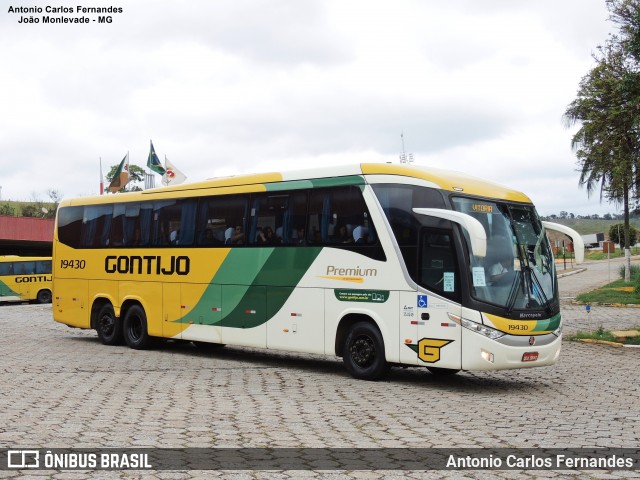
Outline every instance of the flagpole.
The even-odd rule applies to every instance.
[[[100,158],[100,195],[103,195],[104,193],[104,186],[102,169],[101,160],[101,156]]]
[[[162,185],[163,183],[166,187],[167,186],[169,185],[168,181],[165,183],[165,175],[163,175],[161,179]],[[165,173],[167,169],[167,158],[165,153]],[[166,179],[168,180],[168,178]]]

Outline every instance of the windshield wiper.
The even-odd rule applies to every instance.
[[[508,314],[511,314],[516,301],[520,283],[521,284],[524,284],[524,282],[520,280],[522,273],[521,271],[517,271],[509,293],[508,299],[506,305]]]

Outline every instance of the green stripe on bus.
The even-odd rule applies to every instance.
[[[0,295],[5,296],[17,296],[19,292],[16,292],[10,288],[7,284],[0,280]]]
[[[561,320],[561,315],[562,314],[558,313],[552,317],[548,319],[538,321],[532,332],[547,331],[554,331],[560,326]]]
[[[194,308],[175,322],[182,323],[201,323],[240,328],[251,328],[266,322],[280,310],[322,249],[321,247],[272,247],[270,248],[240,248],[232,249]],[[211,313],[211,305],[220,306],[225,301],[220,320],[213,320]]]
[[[273,183],[266,183],[265,187],[268,192],[271,191],[296,190],[303,189],[341,186],[360,185],[365,185],[364,177],[357,175],[353,175],[351,176],[347,176],[323,178],[308,180],[298,180]]]

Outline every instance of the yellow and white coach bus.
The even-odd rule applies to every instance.
[[[34,257],[0,256],[0,302],[17,302],[36,301],[40,303],[50,303],[52,298],[52,257]]]
[[[54,320],[77,328],[95,329],[102,343],[109,345],[124,343],[135,349],[147,348],[157,338],[235,345],[342,356],[347,371],[356,378],[378,379],[393,365],[424,366],[435,374],[552,365],[560,353],[562,324],[554,259],[544,228],[557,228],[581,241],[575,231],[541,222],[529,198],[520,192],[458,173],[386,164],[364,164],[327,169],[239,176],[132,193],[67,200],[58,208],[54,241]],[[576,262],[581,261],[582,247],[576,244]]]

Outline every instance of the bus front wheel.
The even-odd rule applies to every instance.
[[[122,324],[119,319],[116,318],[112,304],[105,304],[100,308],[95,325],[99,340],[105,345],[121,345],[123,337],[122,332]]]
[[[389,371],[390,367],[386,361],[384,347],[384,342],[381,334],[377,327],[368,322],[358,322],[352,326],[345,340],[343,351],[343,361],[348,372],[355,378],[367,380],[376,380],[381,378]]]
[[[123,324],[124,338],[127,345],[131,348],[139,350],[149,348],[152,342],[152,338],[148,335],[146,315],[143,308],[138,305],[132,305],[126,312]]]

